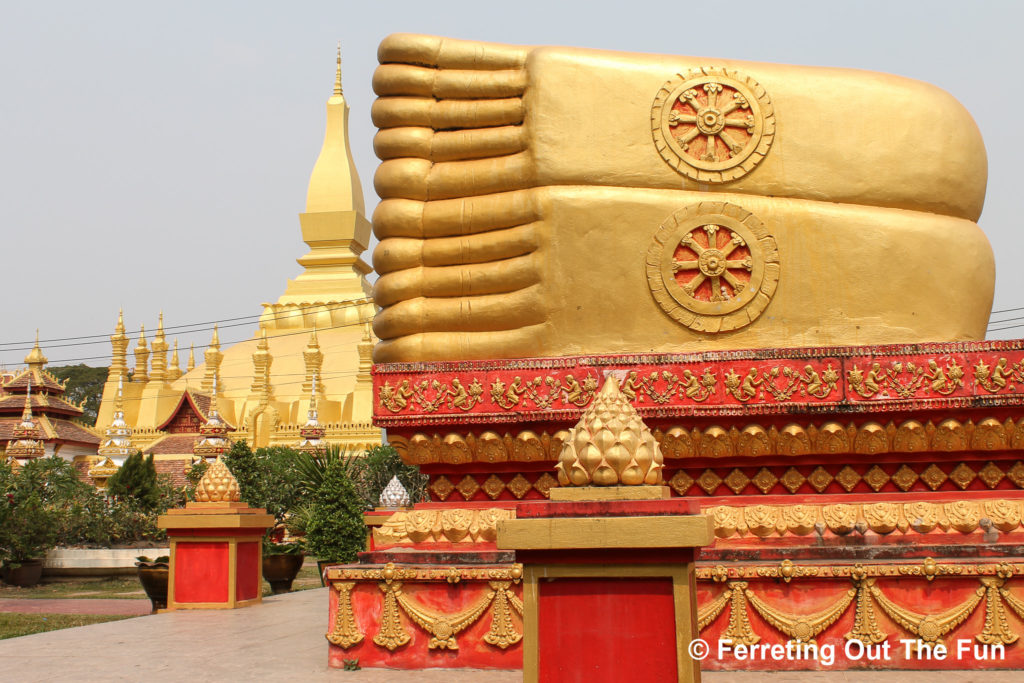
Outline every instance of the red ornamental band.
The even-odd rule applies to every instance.
[[[623,392],[643,416],[767,414],[800,411],[810,412],[903,410],[919,407],[959,407],[1024,404],[1024,340],[940,344],[782,349],[676,354],[655,354],[482,361],[383,364],[374,366],[374,421],[380,426],[500,422],[578,418],[609,374],[618,377]]]

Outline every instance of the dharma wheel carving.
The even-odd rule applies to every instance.
[[[731,331],[743,327],[757,318],[769,303],[778,283],[780,271],[778,250],[774,238],[757,217],[734,204],[719,202],[704,202],[678,210],[661,225],[648,250],[646,268],[649,287],[659,306],[675,320],[696,331],[712,333]]]
[[[775,134],[775,118],[772,103],[766,91],[753,79],[735,70],[705,67],[666,82],[659,91],[654,101],[651,114],[652,131],[656,147],[665,161],[683,175],[700,182],[726,182],[738,179],[753,170],[769,151]]]

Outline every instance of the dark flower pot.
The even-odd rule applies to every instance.
[[[36,585],[40,582],[42,574],[42,560],[25,560],[20,563],[20,566],[14,568],[7,566],[4,567],[3,578],[4,582],[10,585],[21,587],[31,587]]]
[[[161,609],[166,609],[168,589],[169,569],[167,563],[144,563],[136,562],[138,578],[151,602],[154,613]]]
[[[274,554],[264,555],[262,561],[263,578],[270,584],[271,590],[274,595],[290,592],[295,578],[302,566],[305,555],[290,552],[289,554]]]

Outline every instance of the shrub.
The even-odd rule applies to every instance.
[[[121,499],[132,499],[144,510],[155,510],[160,506],[162,493],[158,484],[157,474],[152,453],[146,459],[141,452],[137,452],[127,458],[119,470],[108,480],[107,489],[108,495]]]
[[[322,484],[314,496],[306,528],[307,532],[306,541],[308,550],[319,559],[334,562],[354,562],[359,552],[365,549],[366,539],[366,529],[363,519],[364,504],[360,496],[340,461],[336,461],[329,464],[324,473]]]
[[[223,458],[224,462],[238,481],[241,501],[253,506],[263,508],[274,517],[278,524],[282,523],[289,511],[299,503],[299,493],[296,484],[298,476],[294,466],[294,462],[299,453],[293,449],[282,447],[259,448],[254,451],[243,441],[237,441]]]

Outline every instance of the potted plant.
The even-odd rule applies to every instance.
[[[161,556],[153,560],[145,556],[140,556],[136,558],[137,575],[152,605],[152,610],[154,614],[160,609],[166,609],[167,603],[169,571],[169,556]]]
[[[7,493],[6,513],[0,528],[0,551],[3,561],[2,576],[5,583],[22,587],[29,587],[38,584],[42,575],[42,557],[57,544],[58,528],[57,512],[46,505],[39,494],[24,487],[16,491]]]
[[[305,557],[302,543],[298,541],[281,543],[265,538],[263,545],[263,554],[262,565],[263,577],[270,585],[273,595],[290,592],[295,578],[302,567]]]

